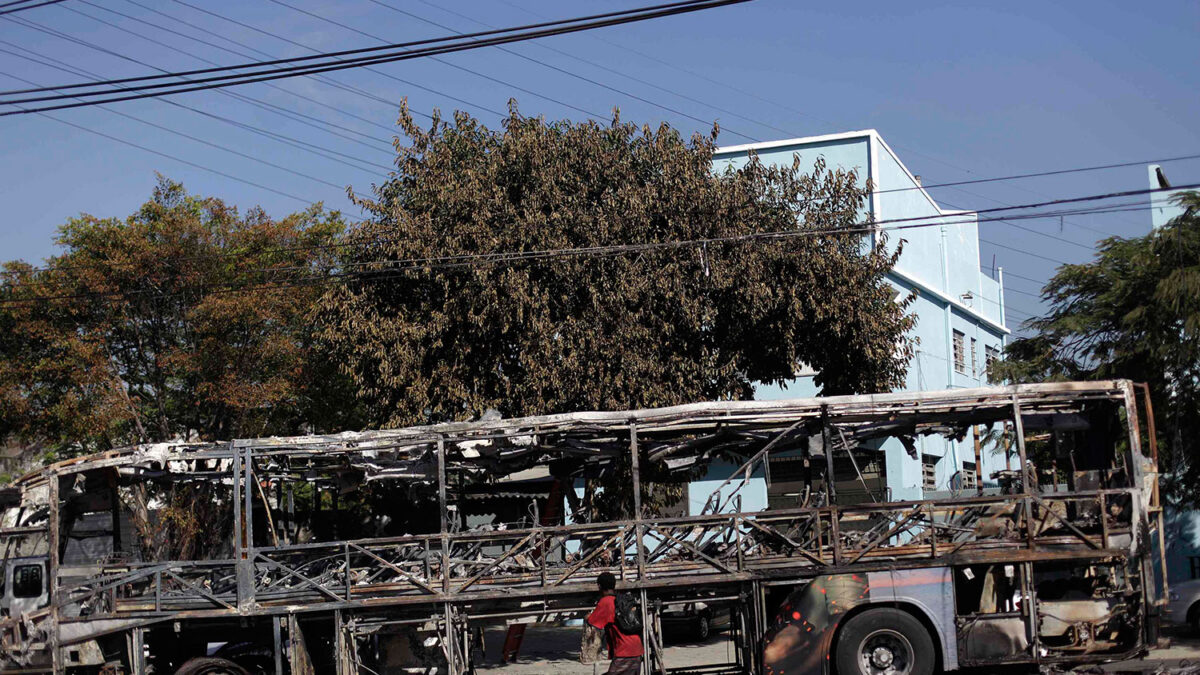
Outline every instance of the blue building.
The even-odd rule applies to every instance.
[[[917,298],[908,310],[918,319],[912,333],[916,351],[907,373],[906,392],[986,386],[988,364],[1002,353],[1009,331],[1004,322],[1002,269],[994,279],[981,269],[977,217],[973,212],[947,210],[938,205],[875,129],[720,148],[714,157],[715,170],[744,165],[753,151],[763,163],[791,166],[795,155],[806,168],[822,157],[829,169],[856,170],[863,187],[869,179],[874,188],[865,207],[876,222],[908,218],[932,218],[933,226],[892,233],[885,244],[891,247],[903,238],[903,254],[889,276],[900,300],[914,292]],[[918,437],[915,448],[906,449],[893,438],[881,446],[878,460],[861,469],[875,494],[885,488],[891,500],[915,499],[970,487],[1006,466],[1006,457],[985,449],[977,456],[973,436],[956,441],[936,436]],[[745,511],[792,505],[797,501],[787,481],[789,457],[772,459],[770,488],[759,474],[739,492]],[[688,513],[699,514],[711,492],[737,467],[730,465],[713,466],[706,477],[689,487]],[[808,397],[818,393],[810,370],[785,386],[760,386],[755,395],[760,399]],[[880,245],[878,236],[871,235],[870,246]],[[844,490],[839,484],[839,497],[853,490]]]

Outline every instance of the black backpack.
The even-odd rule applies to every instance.
[[[638,602],[631,593],[618,593],[615,598],[614,604],[615,612],[615,624],[620,631],[627,635],[640,635],[642,631],[642,623],[641,610]]]

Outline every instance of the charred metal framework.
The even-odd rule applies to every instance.
[[[661,613],[674,605],[700,600],[735,604],[736,661],[705,672],[773,672],[771,638],[787,632],[788,616],[776,615],[782,596],[843,575],[902,574],[909,570],[946,569],[947,594],[965,593],[954,573],[1004,567],[1024,602],[984,618],[971,602],[950,618],[931,616],[947,670],[972,661],[968,625],[1014,619],[1024,635],[1018,649],[997,660],[1058,662],[1135,653],[1144,647],[1165,588],[1156,587],[1150,544],[1162,534],[1153,433],[1140,427],[1137,387],[1122,380],[764,402],[713,402],[651,410],[579,413],[331,435],[140,446],[55,464],[21,479],[0,531],[7,558],[44,555],[49,584],[45,606],[2,620],[0,642],[9,666],[50,671],[147,673],[147,659],[157,660],[157,673],[178,667],[187,636],[239,631],[265,644],[253,669],[263,672],[367,672],[393,664],[384,643],[410,642],[406,655],[456,675],[470,669],[477,626],[525,617],[551,620],[580,615],[592,603],[595,577],[608,570],[643,601],[648,672],[669,672],[661,647]],[[1015,468],[998,476],[1005,490],[986,494],[980,481],[954,499],[837,504],[834,455],[848,455],[853,467],[884,438],[963,433],[990,427]],[[230,525],[214,555],[158,560],[145,541],[139,553],[131,541],[146,532],[127,524],[137,503],[151,523],[168,498],[132,492],[148,484],[204,490]],[[319,534],[320,513],[366,485],[402,489],[392,513],[435,504],[438,522],[422,534],[337,539],[337,525]],[[1046,638],[1046,615],[1038,612],[1038,568],[1066,564],[1109,570],[1104,602],[1121,604]],[[718,457],[743,462],[737,473],[711,494],[703,515],[667,518],[648,513],[642,483],[652,471],[657,485],[686,482],[695,469]],[[532,502],[539,512],[523,527],[464,528],[465,494],[521,497],[516,477],[550,465],[556,487]],[[795,508],[740,513],[737,493],[756,469],[778,454],[799,457],[807,471],[805,499]],[[623,519],[590,523],[578,487],[625,471],[632,483]],[[73,532],[87,520],[108,522],[106,554],[89,560],[71,559]],[[380,532],[389,515],[376,510],[364,516]],[[297,491],[304,490],[310,513],[297,513]],[[822,648],[832,650],[836,619]]]

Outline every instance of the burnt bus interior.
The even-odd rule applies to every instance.
[[[584,616],[594,602],[595,578],[608,570],[642,600],[649,673],[673,670],[663,624],[696,621],[700,611],[726,616],[722,639],[734,641],[731,662],[711,664],[705,672],[762,672],[764,637],[784,599],[819,575],[939,566],[951,568],[958,662],[1058,662],[1137,652],[1152,638],[1152,619],[1165,593],[1152,568],[1151,542],[1162,537],[1152,416],[1131,383],[1114,381],[763,402],[716,402],[652,410],[569,414],[330,435],[138,446],[57,464],[23,478],[4,496],[0,535],[6,561],[34,559],[46,565],[40,603],[19,603],[5,587],[0,639],[9,666],[84,673],[272,673],[469,672],[503,660],[506,649],[484,648],[485,628],[520,641],[519,621],[554,624]],[[975,468],[989,452],[1007,467],[991,476],[956,481],[946,496],[915,502],[890,502],[882,447],[896,442],[912,455],[921,435],[977,439]],[[687,515],[687,486],[717,460],[739,467],[709,497],[700,515]],[[741,501],[754,475],[766,478],[769,509],[745,513]]]

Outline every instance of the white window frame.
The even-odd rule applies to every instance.
[[[959,373],[966,374],[965,351],[965,342],[966,336],[963,332],[956,330],[952,330],[952,355],[954,370]]]

